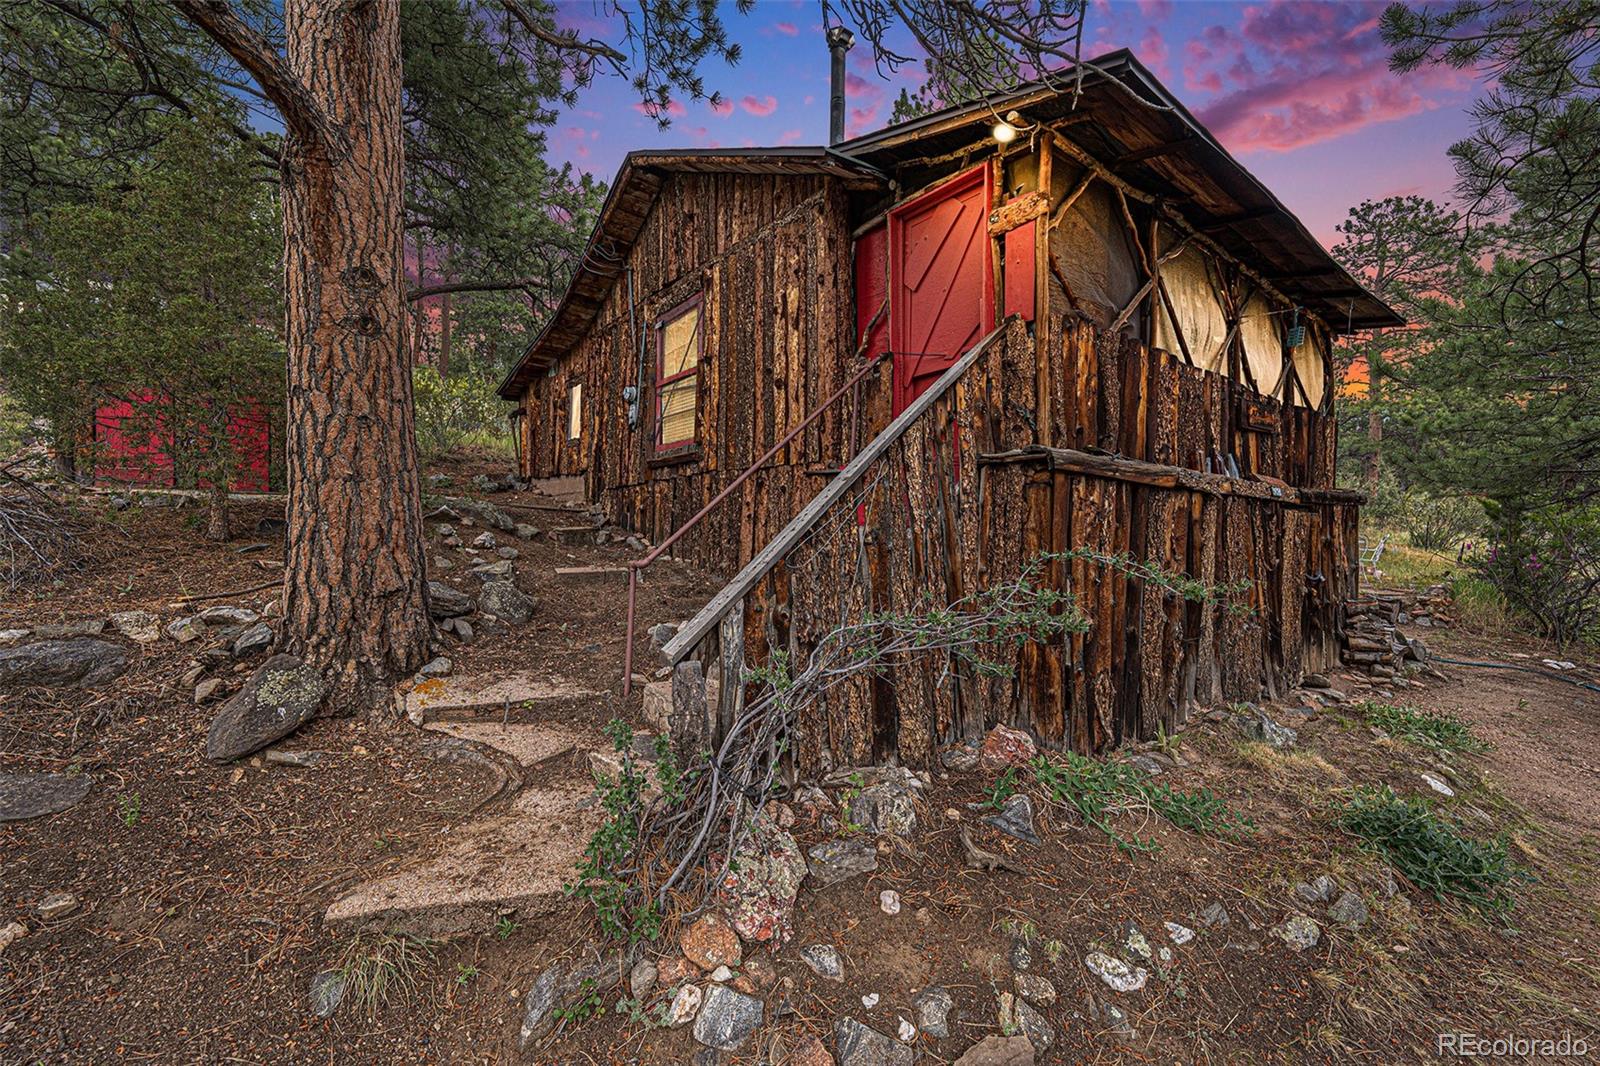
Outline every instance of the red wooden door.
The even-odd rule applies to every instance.
[[[986,224],[989,197],[988,166],[978,166],[893,210],[889,216],[890,274],[890,340],[894,361],[894,414],[898,414],[993,327],[993,271]]]

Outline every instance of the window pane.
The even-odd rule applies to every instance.
[[[696,378],[690,377],[662,387],[660,394],[659,434],[658,441],[662,446],[691,441],[694,437],[696,402]]]
[[[570,440],[578,439],[581,435],[581,403],[582,383],[575,383],[569,389],[569,402],[567,435]]]
[[[697,364],[699,348],[697,335],[700,318],[700,309],[697,305],[665,325],[663,332],[661,377],[669,378],[692,368]]]

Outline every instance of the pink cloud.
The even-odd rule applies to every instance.
[[[632,106],[635,111],[648,117],[655,118],[662,113],[673,118],[683,117],[687,112],[686,108],[680,100],[673,99],[663,108],[653,102],[636,101]]]
[[[1143,18],[1153,21],[1165,20],[1172,14],[1172,0],[1138,0],[1138,7]]]
[[[710,108],[717,116],[725,118],[733,114],[735,109],[735,105],[732,100],[724,99],[719,102],[710,104]]]
[[[1160,29],[1153,25],[1147,28],[1140,41],[1137,52],[1141,60],[1147,64],[1163,80],[1171,79],[1168,61],[1169,55],[1167,45]]]
[[[802,139],[805,133],[800,129],[791,129],[783,132],[779,138],[777,143],[780,145],[790,145],[799,143]]]
[[[775,97],[768,95],[761,99],[751,95],[745,95],[740,102],[740,106],[748,113],[760,117],[765,117],[774,113],[778,107],[778,103]]]
[[[773,24],[775,29],[784,35],[792,37],[798,35],[798,28],[794,23],[786,21],[780,21]]]

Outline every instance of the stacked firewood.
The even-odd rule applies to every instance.
[[[1407,596],[1400,593],[1374,591],[1344,603],[1343,660],[1347,665],[1376,677],[1393,677],[1407,660],[1423,661],[1427,651],[1419,641],[1408,637],[1397,628],[1412,617],[1407,610]]]

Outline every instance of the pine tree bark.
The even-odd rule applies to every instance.
[[[206,537],[209,541],[221,543],[229,540],[231,535],[229,512],[229,488],[224,484],[213,484],[208,500]]]
[[[371,710],[387,700],[392,682],[424,664],[432,631],[428,611],[404,285],[400,17],[398,0],[287,0],[283,8],[287,50],[281,58],[220,0],[173,0],[188,16],[245,66],[284,115],[287,133],[283,155],[287,354],[286,456],[288,499],[284,625],[279,647],[321,669],[331,682],[328,709],[334,713]]]

